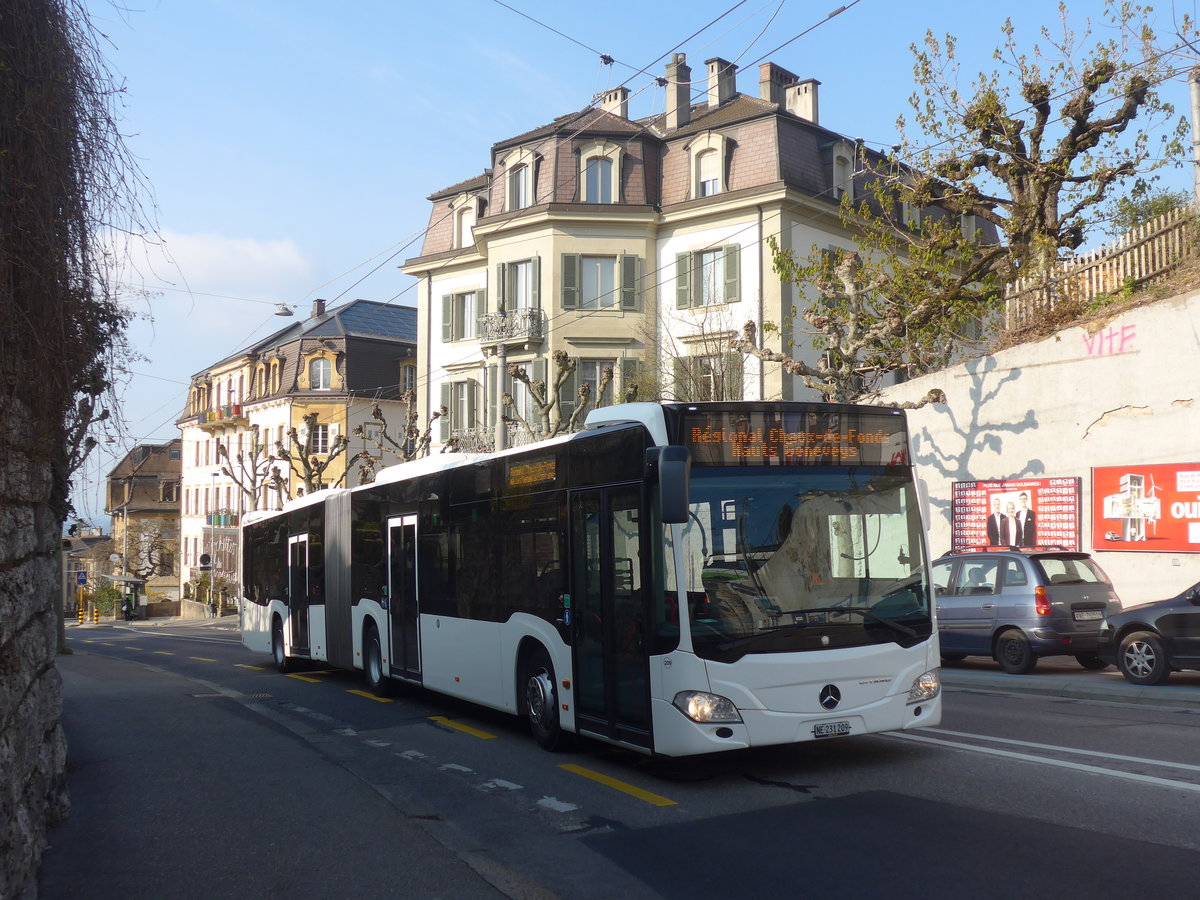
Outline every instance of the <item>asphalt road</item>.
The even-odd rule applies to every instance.
[[[1043,663],[1032,676],[1004,676],[993,663],[968,661],[946,669],[944,724],[934,729],[679,760],[651,760],[593,743],[556,756],[540,751],[514,719],[413,689],[384,704],[364,693],[360,676],[312,667],[283,677],[219,626],[178,624],[70,630],[75,655],[63,658],[74,814],[53,836],[42,870],[43,896],[308,896],[719,897],[820,892],[836,896],[1007,897],[1014,892],[1122,897],[1132,894],[1191,895],[1200,859],[1200,678],[1177,674],[1167,688],[1135,688],[1116,674]]]

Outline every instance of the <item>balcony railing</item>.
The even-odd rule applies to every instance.
[[[205,411],[199,415],[197,424],[202,428],[218,428],[246,426],[250,423],[241,404],[231,404]]]
[[[544,332],[541,309],[520,309],[512,311],[492,313],[482,317],[480,324],[480,340],[484,343],[495,343],[509,341],[518,341],[541,340]]]
[[[210,513],[206,515],[206,526],[217,527],[237,527],[240,521],[238,512],[218,512],[216,513]]]

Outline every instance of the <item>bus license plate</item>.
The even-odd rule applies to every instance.
[[[1100,610],[1083,610],[1074,612],[1074,619],[1077,621],[1085,621],[1098,620],[1104,618],[1104,611]]]
[[[851,723],[848,721],[839,721],[835,722],[818,723],[813,726],[813,734],[814,738],[820,738],[847,735],[851,733]]]

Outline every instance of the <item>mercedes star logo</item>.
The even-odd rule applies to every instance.
[[[819,695],[819,703],[824,709],[831,710],[837,707],[841,698],[840,690],[834,685],[830,684],[823,687]]]

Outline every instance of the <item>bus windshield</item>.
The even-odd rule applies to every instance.
[[[928,638],[932,629],[916,494],[909,472],[878,467],[787,469],[693,468],[689,520],[682,526],[683,590],[687,598],[694,649],[704,658],[730,662],[747,654],[819,650],[892,642],[908,647]]]

